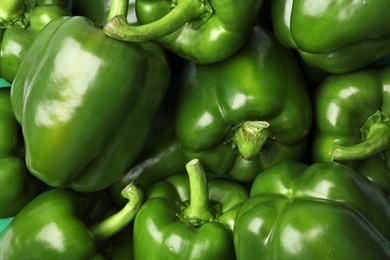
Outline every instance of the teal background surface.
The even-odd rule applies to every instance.
[[[8,218],[6,219],[0,219],[0,232],[11,222],[12,218]],[[0,88],[3,87],[9,87],[12,85],[3,79],[1,78],[0,78]]]
[[[5,229],[6,226],[11,222],[13,218],[8,218],[4,219],[0,219],[0,232],[4,229]]]

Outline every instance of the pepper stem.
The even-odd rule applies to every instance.
[[[2,2],[0,8],[0,29],[8,28],[14,26],[19,26],[24,28],[28,25],[29,16],[31,11],[38,2],[35,0],[7,0]]]
[[[334,150],[333,159],[335,161],[347,161],[360,160],[368,158],[375,155],[378,155],[384,159],[388,158],[390,150],[390,119],[384,112],[378,111],[369,118],[361,130],[362,134],[362,142],[357,144],[347,146],[341,145],[336,146]]]
[[[125,198],[129,200],[127,204],[118,212],[99,223],[96,224],[90,227],[90,230],[97,241],[102,241],[106,240],[110,238],[119,232],[124,228],[132,221],[136,214],[143,201],[143,193],[138,183],[134,181],[127,186],[122,190],[121,195]]]
[[[258,156],[266,143],[269,139],[273,139],[273,136],[269,128],[270,124],[264,121],[247,121],[239,128],[235,131],[232,137],[233,142],[235,147],[237,147],[239,153],[243,158],[247,160],[251,160]]]
[[[193,224],[199,224],[213,220],[216,217],[214,217],[212,205],[209,202],[209,194],[208,189],[207,176],[199,160],[198,159],[194,159],[186,164],[186,169],[189,177],[190,189],[190,198],[189,205],[184,208],[182,212],[182,218],[188,221]]]
[[[108,21],[115,17],[116,16],[121,16],[125,17],[127,16],[128,8],[128,0],[113,0],[111,4],[110,9],[107,20]]]
[[[124,41],[138,42],[154,40],[161,37],[172,33],[187,23],[191,26],[196,28],[205,23],[212,13],[212,9],[207,0],[178,0],[176,6],[168,13],[160,19],[150,23],[142,25],[130,25],[127,20],[126,16],[121,13],[114,14],[110,12],[109,20],[102,30],[109,36],[116,39]],[[124,5],[118,2],[126,2],[129,0],[113,0],[111,9],[114,6]]]

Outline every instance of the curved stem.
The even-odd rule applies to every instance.
[[[209,221],[215,217],[211,209],[211,206],[209,202],[209,197],[207,178],[206,174],[199,160],[198,159],[194,159],[186,164],[186,169],[189,177],[190,189],[190,201],[188,206],[184,208],[182,217],[192,223],[202,223],[206,221]]]
[[[103,241],[113,236],[119,232],[131,222],[135,216],[137,212],[143,201],[143,193],[138,183],[134,181],[127,186],[122,190],[121,195],[125,198],[129,200],[127,204],[118,212],[99,223],[96,224],[90,227],[90,230],[97,241]]]
[[[131,25],[127,22],[126,15],[118,14],[110,19],[103,29],[106,34],[111,37],[119,40],[126,41],[139,42],[153,40],[172,33],[187,23],[195,19],[207,20],[211,13],[212,9],[206,0],[179,0],[176,6],[167,14],[160,19],[151,23],[140,25]],[[123,1],[121,0],[113,0],[113,4],[117,1]]]
[[[109,14],[107,20],[108,21],[114,17],[117,16],[121,16],[125,17],[127,16],[128,8],[128,0],[113,0],[111,4]]]
[[[348,146],[344,146],[340,145],[335,147],[334,151],[333,160],[336,161],[344,161],[361,160],[384,152],[383,156],[387,157],[386,151],[390,149],[390,125],[387,123],[375,123],[370,126],[370,130],[366,138],[363,142],[353,145]]]
[[[264,121],[247,121],[237,130],[233,133],[232,140],[237,148],[239,153],[243,158],[247,160],[251,160],[258,156],[265,144],[269,139],[273,137],[271,132],[269,128],[270,124]]]

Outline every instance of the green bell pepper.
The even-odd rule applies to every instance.
[[[0,258],[5,260],[12,259],[107,259],[105,254],[111,254],[111,238],[128,226],[133,219],[143,201],[143,194],[139,186],[133,182],[123,190],[122,194],[129,202],[119,211],[113,214],[111,212],[111,205],[108,196],[101,192],[87,193],[79,193],[70,189],[55,188],[40,194],[25,207],[0,234]]]
[[[235,1],[229,0],[222,1],[192,0],[167,1],[163,0],[156,1],[144,0],[137,0],[135,8],[138,20],[141,25],[138,26],[130,25],[125,16],[117,16],[108,21],[104,28],[104,32],[110,36],[120,40],[131,41],[135,42],[152,40],[155,41],[168,50],[186,59],[199,63],[211,63],[223,60],[229,57],[241,47],[251,32],[264,0],[248,0],[244,3],[237,4]],[[112,0],[113,8],[119,5],[127,4],[127,0]]]
[[[340,75],[332,75],[326,78],[318,87],[314,96],[315,116],[315,134],[313,140],[312,152],[314,161],[337,161],[349,166],[375,183],[386,193],[390,195],[390,161],[389,157],[390,147],[390,91],[388,87],[390,83],[390,66],[379,69],[367,69]]]
[[[145,145],[144,146],[142,152],[130,170],[117,181],[108,187],[107,190],[115,204],[122,207],[127,201],[120,195],[120,191],[131,182],[135,180],[140,184],[145,192],[154,184],[164,180],[169,177],[183,172],[187,160],[175,135],[173,126],[174,124],[174,103],[170,95],[167,95],[162,106],[161,106],[157,116],[152,130]]]
[[[177,100],[175,131],[180,144],[188,159],[199,158],[209,174],[220,174],[227,173],[236,180],[244,182],[250,182],[263,170],[283,160],[290,159],[300,159],[305,151],[307,138],[311,125],[312,108],[307,90],[296,61],[289,51],[278,43],[270,31],[257,26],[243,48],[230,58],[222,62],[211,64],[202,64],[188,63],[183,72]]]
[[[75,0],[77,1],[73,1],[72,8],[71,10],[74,16],[84,16],[88,18],[93,22],[101,25],[106,24],[109,13],[112,0]]]
[[[36,177],[52,187],[70,187],[76,190],[89,192],[104,189],[119,179],[131,166],[141,151],[152,126],[154,118],[168,88],[170,76],[170,67],[163,49],[153,43],[142,44],[121,42],[107,36],[87,18],[79,16],[59,18],[53,21],[44,28],[36,39],[26,55],[12,85],[11,100],[16,117],[22,126],[26,149],[26,163],[29,170]]]
[[[238,211],[234,231],[234,240],[237,259],[362,259],[390,259],[390,201],[387,197],[377,186],[348,167],[335,163],[329,162],[315,163],[310,166],[296,161],[290,161],[281,163],[265,171],[256,178],[251,189],[249,198]]]
[[[7,218],[15,216],[22,208],[38,194],[38,187],[33,177],[27,172],[24,160],[24,157],[18,154],[18,146],[21,129],[14,116],[10,101],[10,88],[0,87],[0,166],[0,188],[1,192],[0,201],[0,218]]]
[[[273,0],[271,4],[271,14],[275,35],[282,44],[299,52],[305,62],[311,66],[332,73],[344,73],[359,69],[377,61],[390,54],[390,17],[388,13],[390,2],[386,0],[366,1],[334,0],[328,1],[316,0],[289,1],[281,0]]]
[[[51,21],[59,17],[71,15],[70,9],[72,2],[71,0],[59,0],[55,1],[45,0],[37,0],[36,4],[30,11],[27,22],[25,26],[16,25],[8,27],[5,31],[1,42],[0,53],[0,76],[7,80],[9,83],[13,81],[21,62],[28,49],[40,31]],[[23,2],[20,0],[11,0],[10,3],[15,2]]]
[[[17,25],[20,26],[25,27],[28,22],[29,16],[31,11],[36,4],[36,0],[6,0],[8,1],[3,1],[0,7],[0,28],[2,29]]]
[[[206,174],[198,160],[192,160],[186,164],[188,175],[184,174],[175,175],[151,187],[143,204],[140,208],[134,220],[134,259],[234,259],[233,239],[232,237],[236,213],[241,204],[248,198],[248,191],[240,183],[220,178],[207,181]]]

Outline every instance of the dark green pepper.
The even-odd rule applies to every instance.
[[[133,260],[134,258],[133,247],[133,223],[130,223],[122,230],[112,238],[109,242],[110,244],[107,245],[109,255],[108,259],[113,260]]]
[[[248,191],[239,183],[219,178],[208,181],[205,173],[199,161],[194,159],[186,164],[188,175],[182,174],[173,176],[162,182],[157,183],[149,189],[145,201],[139,210],[134,221],[134,259],[234,259],[235,256],[233,246],[232,232],[237,211],[240,206],[248,197]]]
[[[297,63],[292,54],[278,43],[271,32],[260,27],[256,27],[245,45],[233,56],[222,62],[202,65],[193,63],[188,63],[183,72],[182,79],[177,99],[175,131],[180,144],[189,159],[194,158],[199,158],[209,174],[220,174],[227,173],[235,179],[244,182],[250,182],[263,170],[281,161],[288,159],[300,159],[305,151],[307,138],[311,125],[312,109],[308,93]]]
[[[28,204],[22,210],[0,234],[0,258],[4,260],[15,259],[106,259],[105,254],[111,254],[112,247],[108,241],[122,230],[128,226],[133,219],[143,201],[143,194],[137,183],[132,183],[122,191],[122,195],[129,200],[125,207],[112,215],[110,212],[111,206],[109,198],[102,192],[88,193],[79,193],[70,189],[52,189],[42,193]]]
[[[248,0],[244,3],[240,3],[230,0],[220,1],[198,0],[189,0],[169,1],[161,0],[157,1],[143,0],[136,0],[136,14],[141,26],[134,26],[129,24],[125,16],[120,16],[114,17],[105,25],[104,30],[108,35],[117,39],[136,42],[154,40],[162,46],[172,52],[177,54],[182,57],[198,63],[210,63],[220,61],[226,59],[238,50],[243,44],[251,32],[264,0]],[[119,5],[126,5],[128,0],[112,0],[114,10]]]
[[[257,259],[361,259],[390,259],[390,201],[387,197],[376,185],[347,167],[336,163],[328,162],[317,163],[310,166],[296,161],[290,161],[281,163],[265,171],[257,177],[251,188],[250,197],[238,211],[234,231],[234,238],[235,248],[238,260]]]
[[[72,7],[72,11],[73,15],[79,15],[84,16],[88,18],[95,23],[100,25],[104,25],[107,21],[107,17],[109,16],[112,0],[78,0],[73,2]],[[135,0],[128,0],[128,8],[127,19],[130,24],[136,24],[138,23],[135,12]]]
[[[332,73],[344,73],[364,67],[390,54],[390,17],[388,13],[390,2],[386,0],[364,1],[336,0],[325,1],[321,0],[292,0],[288,1],[282,0],[272,0],[271,7],[271,13],[274,31],[278,39],[282,44],[299,52],[305,62],[311,66]]]
[[[385,193],[390,194],[390,161],[389,157],[390,147],[390,88],[390,65],[381,69],[367,69],[340,75],[332,75],[326,78],[319,86],[314,96],[316,133],[314,137],[312,151],[314,161],[338,161],[353,168],[382,188]]]
[[[35,5],[30,11],[27,21],[24,27],[19,25],[9,26],[5,31],[1,42],[0,55],[0,76],[10,82],[13,81],[21,62],[28,49],[38,34],[50,21],[63,16],[70,16],[71,14],[70,10],[72,1],[70,0],[59,0],[55,1],[45,0],[37,0]],[[12,0],[9,2],[21,2],[20,0],[16,1]]]
[[[141,185],[143,190],[147,191],[154,183],[162,181],[171,176],[181,173],[185,170],[185,165],[187,160],[175,135],[173,126],[174,124],[174,103],[170,95],[167,95],[162,106],[161,106],[157,116],[152,130],[145,145],[144,146],[142,152],[130,170],[119,180],[111,185],[107,189],[115,204],[122,207],[127,201],[120,195],[120,191],[131,182],[135,180]]]
[[[93,22],[102,25],[107,22],[107,20],[109,13],[112,0],[74,0],[72,6],[72,12],[74,16],[79,15],[84,16],[88,18]]]
[[[36,177],[52,187],[70,187],[79,191],[94,191],[104,189],[119,179],[131,166],[141,151],[152,126],[154,118],[167,91],[170,77],[170,68],[164,50],[154,43],[125,43],[108,37],[86,17],[77,16],[56,19],[47,25],[36,39],[26,55],[12,85],[11,100],[15,115],[22,126],[26,149],[26,163],[29,170]]]
[[[18,145],[20,136],[21,128],[16,120],[11,106],[10,97],[10,88],[0,87],[0,170],[0,188],[1,192],[0,201],[0,218],[7,218],[15,216],[22,208],[38,194],[38,186],[34,179],[28,172],[24,161],[24,157],[18,154]]]

